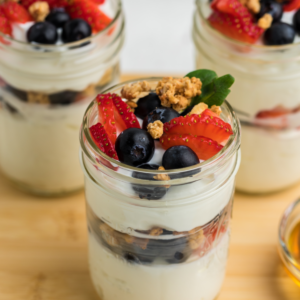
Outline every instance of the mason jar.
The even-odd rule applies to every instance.
[[[300,71],[300,50],[299,43],[281,46],[266,46],[256,44],[252,45],[233,40],[223,35],[211,27],[207,19],[211,12],[209,2],[204,0],[197,0],[194,18],[193,36],[196,52],[196,62],[197,68],[213,69],[220,75],[230,73],[236,80],[233,88],[228,98],[239,118],[242,126],[242,159],[236,182],[236,189],[251,193],[260,193],[273,192],[287,187],[300,181],[300,170],[297,166],[300,162]]]
[[[83,188],[84,182],[77,155],[79,149],[78,134],[83,114],[91,100],[104,88],[117,83],[119,79],[119,58],[124,39],[124,18],[120,0],[107,0],[106,6],[110,9],[113,18],[109,26],[102,31],[88,38],[77,42],[59,45],[34,45],[17,41],[1,34],[0,39],[0,97],[1,101],[0,112],[0,166],[4,175],[21,188],[34,193],[48,196],[63,194]]]
[[[90,136],[89,128],[97,122],[97,102],[93,101],[89,106],[84,116],[80,135],[81,149],[80,156],[81,164],[85,177],[85,187],[89,241],[89,263],[92,280],[101,299],[110,300],[156,300],[185,300],[188,294],[188,300],[213,300],[219,292],[224,278],[228,252],[230,232],[229,226],[233,201],[235,178],[240,162],[240,129],[238,120],[227,102],[222,105],[222,118],[231,124],[234,132],[224,148],[215,156],[195,166],[178,170],[156,171],[141,169],[129,166],[110,158],[99,150]],[[153,181],[140,178],[168,174],[172,179],[165,181]],[[131,81],[104,91],[108,93],[120,93],[122,87]],[[156,84],[161,78],[144,79],[152,85]],[[158,193],[161,199],[156,201]]]

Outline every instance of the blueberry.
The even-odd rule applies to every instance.
[[[91,36],[92,32],[91,26],[85,21],[81,19],[74,19],[70,21],[69,21],[64,25],[62,34],[62,38],[65,43],[68,43],[78,41],[86,38],[90,36]]]
[[[154,200],[158,200],[164,197],[168,189],[166,187],[162,186],[150,186],[135,184],[133,184],[132,187],[134,191],[138,194],[141,199]],[[133,172],[132,177],[135,178],[145,180],[156,181],[153,177],[153,175],[139,172]],[[139,166],[138,167],[138,168],[151,170],[158,170],[159,166],[154,164],[143,164]]]
[[[180,116],[178,112],[171,108],[161,107],[160,108],[156,108],[152,111],[144,118],[143,123],[143,129],[146,130],[149,123],[152,123],[158,120],[159,120],[163,123],[169,122],[170,121],[175,118]]]
[[[149,133],[141,129],[135,128],[128,128],[119,135],[116,141],[115,145],[116,151],[118,155],[120,161],[128,165],[133,166],[137,166],[150,161],[154,154],[155,148],[154,140],[152,138]]]
[[[195,152],[190,148],[186,146],[174,146],[170,148],[164,153],[162,160],[162,164],[163,166],[166,170],[179,169],[184,168],[199,164],[199,159]],[[183,173],[179,175],[171,175],[170,177],[175,179],[176,178],[180,178],[184,177],[191,176],[198,173],[200,171],[198,170],[195,170],[191,171],[183,172]]]
[[[156,108],[159,107],[161,107],[161,102],[159,98],[156,93],[150,93],[150,94],[144,97],[139,99],[137,103],[138,107],[136,108],[135,109],[135,115],[140,118],[143,119],[152,111]]]
[[[27,38],[29,42],[34,42],[42,44],[54,44],[57,42],[58,36],[56,27],[52,24],[47,22],[38,22],[36,23],[30,27],[27,33]]]
[[[69,90],[61,92],[60,92],[52,94],[49,95],[49,99],[51,104],[56,105],[68,105],[74,102],[78,94],[78,92],[72,91],[67,91]]]
[[[189,106],[179,115],[181,116],[185,116],[189,113],[190,113],[194,106],[192,105],[190,106]]]
[[[286,23],[280,22],[277,23],[273,23],[271,27],[266,30],[264,34],[264,43],[267,45],[283,45],[293,43],[295,36],[296,33],[294,27]]]
[[[299,33],[300,35],[300,8],[295,14],[293,18],[293,24],[295,29],[298,35]]]
[[[264,14],[268,13],[269,14],[271,15],[273,19],[273,23],[280,21],[281,18],[283,14],[283,9],[282,4],[268,0],[269,1],[263,1],[260,3],[261,7],[259,12],[256,16],[257,20],[264,16]]]
[[[66,22],[70,21],[70,17],[65,11],[60,8],[56,8],[52,10],[51,11],[48,15],[45,20],[46,21],[52,24],[57,28],[62,28]]]
[[[8,85],[7,88],[12,94],[13,94],[20,100],[27,102],[27,92],[24,91],[16,88],[12,86]]]

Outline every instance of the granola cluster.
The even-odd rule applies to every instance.
[[[29,12],[33,18],[36,22],[40,22],[44,21],[48,14],[49,14],[50,10],[48,2],[43,1],[39,1],[30,5],[29,9]]]
[[[208,105],[202,102],[194,106],[190,113],[190,115],[195,114],[199,115],[200,114],[207,109],[208,109]]]
[[[220,106],[213,105],[210,109],[211,111],[215,113],[219,116],[221,115],[222,111]]]
[[[162,181],[166,181],[170,180],[170,177],[166,174],[159,174],[155,176],[154,175],[154,179]],[[166,169],[162,166],[161,166],[157,169],[160,171],[162,171]]]
[[[240,0],[241,3],[251,11],[251,12],[256,14],[257,13],[260,11],[260,0]]]
[[[185,77],[185,78],[176,79],[172,77],[166,77],[161,80],[158,84],[156,88],[156,92],[159,97],[161,101],[161,105],[167,107],[172,107],[175,111],[180,111],[188,107],[191,102],[192,98],[201,94],[202,83],[199,79],[194,77],[192,78]]]
[[[151,91],[151,87],[149,83],[146,81],[140,81],[142,82],[137,82],[132,84],[128,84],[123,87],[121,91],[121,96],[126,99],[129,100],[136,102],[139,98],[147,96],[150,92]]]
[[[205,236],[203,230],[204,229],[198,230],[197,231],[197,227],[189,232],[191,234],[188,238],[188,242],[189,246],[192,250],[194,250],[198,248],[203,244],[205,240]]]
[[[272,15],[271,15],[267,13],[262,16],[264,17],[261,17],[258,21],[258,26],[263,29],[267,29],[272,26],[271,25],[273,21],[273,19]]]
[[[42,104],[49,104],[50,102],[48,95],[42,93],[36,92],[27,92],[27,100],[29,103]]]
[[[148,124],[147,129],[147,130],[152,137],[153,139],[157,139],[161,137],[163,134],[163,123],[159,120],[156,121],[152,123]]]

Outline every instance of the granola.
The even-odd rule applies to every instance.
[[[163,123],[159,120],[156,121],[152,123],[149,123],[147,127],[147,130],[152,137],[153,139],[157,139],[161,137],[163,134]]]
[[[48,95],[42,93],[36,92],[28,92],[27,95],[27,100],[29,103],[44,104],[49,104],[50,102]]]
[[[221,115],[222,111],[220,106],[213,105],[210,109],[211,111],[215,113],[219,116]]]
[[[272,15],[271,15],[267,13],[262,16],[264,17],[261,17],[258,21],[258,26],[263,29],[268,29],[271,25],[273,21],[273,19]]]
[[[154,179],[162,181],[166,181],[170,180],[170,177],[166,174],[158,174],[152,178],[154,178]],[[166,169],[162,166],[160,166],[158,170],[161,171],[162,171]]]
[[[188,241],[189,247],[193,250],[194,250],[198,248],[203,244],[205,240],[205,236],[203,230],[203,229],[200,230],[196,232],[193,230],[189,233],[193,233],[188,237]]]
[[[190,115],[195,114],[199,115],[200,114],[207,109],[208,109],[208,105],[202,102],[194,106],[190,113],[189,113]]]
[[[147,96],[150,92],[151,91],[151,87],[149,83],[146,81],[142,81],[140,82],[135,83],[131,84],[128,84],[123,87],[121,91],[121,96],[126,99],[129,100],[136,100],[133,102],[136,102],[140,97],[141,99],[141,93],[143,97]]]
[[[50,10],[48,2],[43,1],[39,1],[30,5],[29,9],[28,10],[30,14],[36,22],[40,22],[44,21],[48,14],[49,14]]]

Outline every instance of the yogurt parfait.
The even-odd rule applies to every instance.
[[[98,95],[88,108],[84,116],[80,137],[81,147],[81,163],[85,176],[85,187],[89,236],[89,261],[92,280],[101,300],[138,300],[142,299],[181,300],[188,296],[190,300],[213,300],[218,295],[225,275],[230,235],[230,222],[233,200],[235,178],[240,162],[240,125],[229,103],[224,101],[234,80],[229,74],[218,78],[215,72],[208,70],[198,70],[188,74],[183,78],[151,78],[129,82],[115,86]]]
[[[197,8],[195,13],[193,35],[196,48],[196,57],[197,67],[214,69],[218,74],[222,74],[225,70],[233,75],[236,79],[235,88],[231,94],[229,100],[241,121],[242,127],[242,133],[243,157],[237,177],[236,185],[239,190],[252,193],[262,193],[271,192],[285,188],[300,181],[300,172],[297,166],[300,161],[300,154],[298,150],[300,145],[300,87],[298,83],[300,79],[299,41],[300,27],[300,4],[299,0],[284,1],[262,0],[215,0],[211,2],[203,0],[197,0]]]
[[[19,187],[28,191],[43,195],[57,195],[74,191],[83,187],[83,178],[76,149],[79,148],[78,137],[82,116],[91,100],[104,88],[117,83],[119,76],[119,56],[124,40],[124,19],[120,0],[48,0],[44,1],[24,0],[19,3],[11,1],[0,3],[0,167],[4,175]]]

